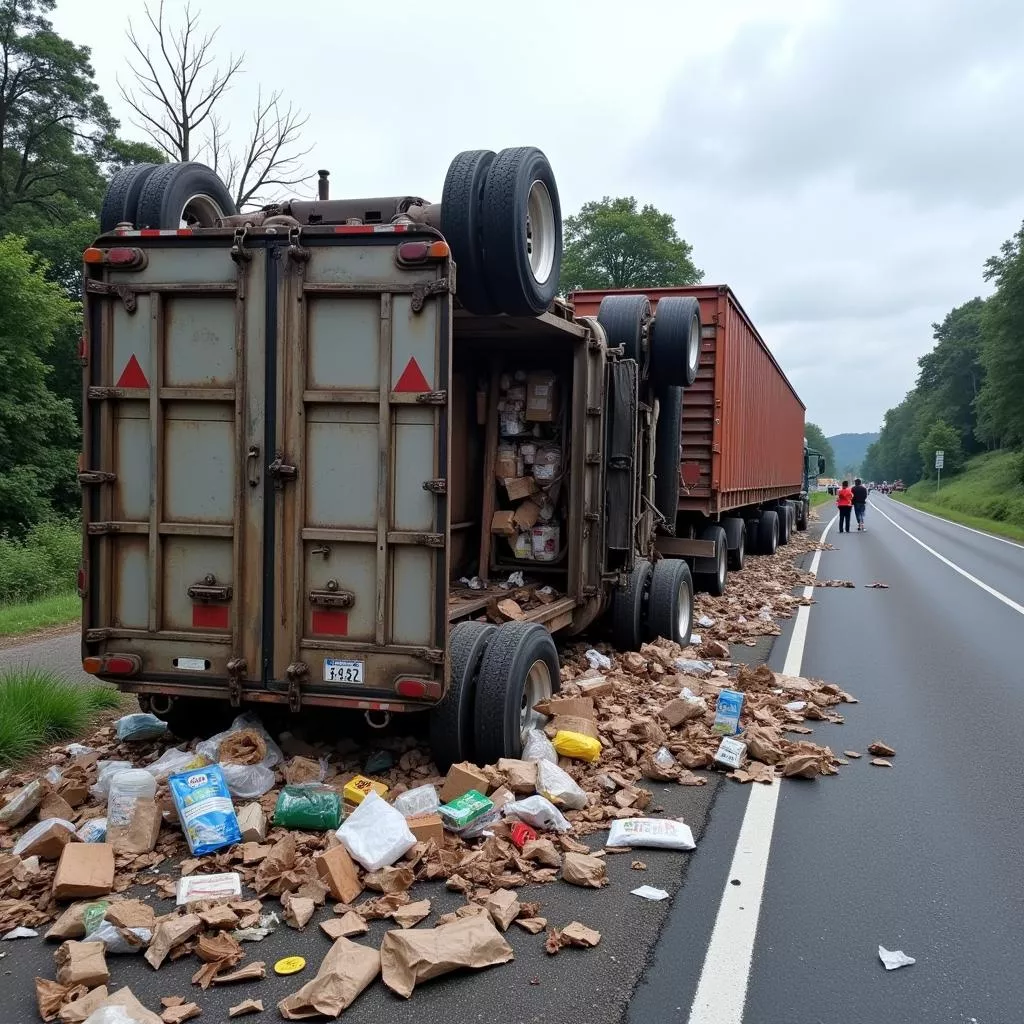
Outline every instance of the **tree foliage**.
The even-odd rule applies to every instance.
[[[70,401],[57,397],[49,388],[46,355],[66,327],[75,321],[78,311],[59,286],[46,278],[44,265],[26,249],[24,240],[9,234],[0,240],[0,378],[5,382],[0,394],[0,533],[18,534],[53,511],[74,502],[77,426]]]
[[[807,421],[804,428],[804,433],[809,446],[824,456],[826,461],[825,476],[834,477],[836,473],[834,448],[819,426],[815,423]]]
[[[648,204],[639,209],[635,197],[605,198],[584,204],[578,214],[567,218],[564,228],[565,243],[561,276],[561,291],[566,294],[574,290],[686,285],[700,283],[704,274],[692,261],[692,246],[678,235],[673,217]]]
[[[938,451],[944,452],[944,461],[943,472],[949,475],[955,474],[963,468],[964,456],[960,435],[957,429],[943,420],[937,420],[932,424],[919,444],[919,454],[921,459],[923,476],[927,478],[934,478],[937,474],[935,467],[935,456]]]

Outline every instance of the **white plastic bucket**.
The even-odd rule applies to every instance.
[[[131,769],[116,773],[111,780],[107,816],[108,826],[129,826],[136,802],[140,799],[155,799],[157,784],[155,777],[144,769]]]

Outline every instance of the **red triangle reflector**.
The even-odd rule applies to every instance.
[[[117,382],[116,386],[126,388],[148,388],[150,385],[135,355],[132,354],[122,373]]]
[[[415,358],[411,357],[393,390],[397,393],[417,393],[430,391],[430,386]]]

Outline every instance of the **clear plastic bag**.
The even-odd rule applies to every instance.
[[[131,770],[133,766],[131,762],[125,761],[97,761],[97,782],[90,789],[90,793],[100,804],[107,804],[112,778],[119,772]]]
[[[366,871],[375,871],[393,864],[416,844],[416,838],[409,829],[404,816],[375,793],[371,791],[337,831],[337,836],[349,853]]]
[[[263,765],[251,765],[221,764],[220,767],[229,791],[231,795],[240,799],[252,800],[258,798],[273,788],[275,781],[275,774],[271,769]]]
[[[79,827],[76,833],[78,837],[82,842],[89,843],[101,843],[105,842],[107,831],[107,819],[104,817],[87,820]]]
[[[510,802],[504,805],[503,812],[506,816],[523,822],[539,830],[565,832],[571,829],[570,823],[552,803],[543,796],[535,795],[522,800]]]
[[[553,803],[571,809],[580,810],[587,806],[587,795],[567,773],[555,764],[543,760],[538,762],[538,771],[537,792]]]
[[[609,657],[594,649],[590,649],[585,652],[585,656],[589,664],[592,669],[609,670],[612,668],[612,663]]]
[[[557,765],[558,755],[554,747],[543,731],[538,729],[530,729],[527,734],[527,739],[523,749],[521,759],[525,761],[537,762],[548,761]]]
[[[98,927],[91,931],[87,931],[85,941],[103,943],[106,953],[113,955],[125,955],[136,954],[144,952],[152,940],[152,933],[149,929],[137,928],[124,929],[138,941],[131,941],[116,927],[104,919]]]
[[[266,743],[267,752],[262,762],[263,766],[267,768],[272,768],[284,761],[284,756],[280,748],[263,726],[258,717],[251,712],[246,712],[236,717],[229,729],[197,744],[196,750],[211,762],[216,762],[219,758],[219,751],[220,745],[225,738],[233,733],[248,729],[256,731],[262,736]]]
[[[393,806],[406,817],[435,813],[440,804],[436,788],[430,784],[420,786],[401,794],[395,798]]]
[[[209,762],[203,755],[193,751],[182,750],[178,748],[170,748],[155,761],[145,766],[145,770],[151,774],[159,782],[166,782],[170,775],[177,774],[206,766]]]
[[[20,857],[24,851],[30,848],[36,841],[47,833],[51,828],[58,827],[66,829],[72,836],[76,834],[75,826],[70,822],[57,818],[39,821],[26,831],[14,846],[12,852],[16,856]]]
[[[714,665],[709,661],[687,659],[679,658],[674,660],[673,665],[680,672],[701,678],[707,678],[714,670]]]
[[[139,712],[127,715],[119,719],[115,726],[116,739],[120,742],[140,742],[160,738],[168,732],[168,724],[152,714]]]

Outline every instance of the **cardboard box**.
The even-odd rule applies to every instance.
[[[603,696],[612,694],[614,690],[614,685],[613,680],[606,678],[584,680],[579,683],[579,688],[584,695],[591,698],[598,696]]]
[[[509,477],[504,479],[503,483],[509,498],[514,501],[517,501],[531,496],[538,493],[539,489],[533,475],[521,477]]]
[[[552,737],[558,732],[568,732],[577,733],[596,740],[601,739],[595,719],[581,716],[567,715],[556,715],[545,727],[545,733]]]
[[[496,478],[502,481],[507,478],[514,478],[518,476],[517,470],[518,468],[517,460],[514,455],[510,456],[503,456],[499,455],[496,460],[495,467],[495,474]]]
[[[70,843],[64,847],[53,882],[52,895],[57,900],[107,895],[113,890],[115,869],[113,848],[110,844]]]
[[[343,790],[344,803],[358,806],[370,792],[376,792],[378,796],[384,798],[388,791],[388,786],[383,783],[372,780],[361,775],[357,775],[346,783]]]
[[[237,816],[242,843],[251,842],[261,843],[266,839],[267,827],[267,819],[266,814],[260,804],[253,802],[246,805],[237,812]]]
[[[525,417],[528,422],[550,422],[556,419],[558,408],[558,388],[556,375],[549,371],[529,373],[527,380],[527,391]]]
[[[452,765],[439,795],[440,802],[445,804],[450,803],[471,790],[476,790],[485,796],[489,787],[487,776],[473,764],[466,762]]]
[[[426,842],[434,839],[440,848],[444,846],[444,832],[442,819],[437,813],[413,816],[406,819],[407,825],[416,838],[417,842]]]
[[[139,855],[153,851],[157,843],[162,822],[162,813],[154,800],[138,799],[135,805],[130,822],[127,826],[109,827],[107,840],[116,853],[123,853]]]
[[[110,974],[105,961],[105,945],[101,942],[82,942],[70,940],[61,945],[56,952],[57,976],[58,983],[71,988],[81,985],[90,988],[106,984],[110,979]]]
[[[328,887],[333,898],[341,902],[351,904],[363,891],[364,887],[361,881],[355,864],[344,846],[337,845],[314,859],[319,876]]]
[[[68,843],[79,842],[77,835],[73,832],[68,830],[67,824],[55,819],[47,819],[48,823],[42,828],[35,826],[38,830],[34,839],[22,849],[19,855],[23,860],[35,855],[43,860],[58,860]]]
[[[536,503],[530,500],[524,500],[516,509],[514,513],[513,520],[514,524],[521,530],[530,529],[535,525],[539,517],[540,509]]]
[[[592,698],[588,697],[553,697],[535,704],[535,709],[542,714],[553,716],[571,716],[595,719],[595,710]]]
[[[491,532],[500,535],[510,537],[516,536],[519,532],[514,521],[515,511],[496,511],[492,517]]]

